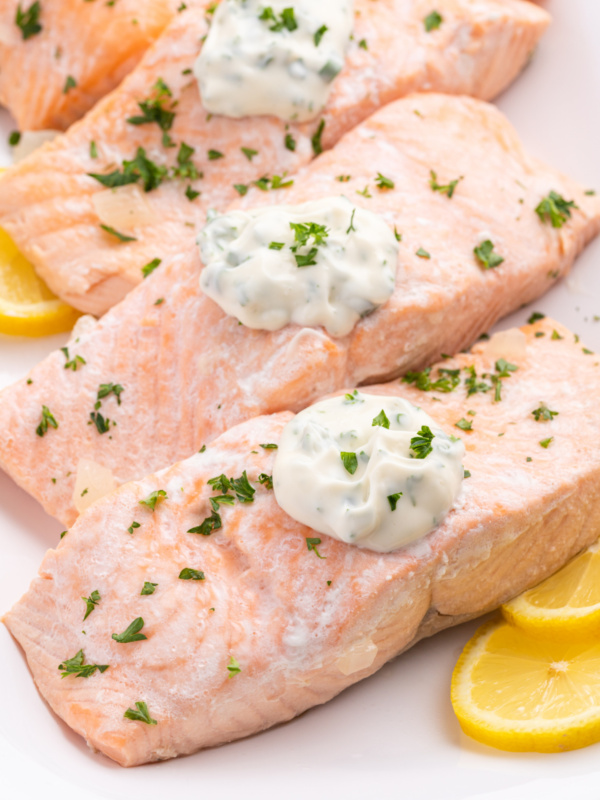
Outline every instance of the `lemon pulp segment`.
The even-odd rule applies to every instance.
[[[70,330],[79,316],[78,312],[56,297],[36,274],[33,267],[21,253],[9,235],[0,228],[0,333],[36,337]]]

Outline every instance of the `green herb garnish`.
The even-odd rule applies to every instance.
[[[45,436],[49,426],[56,429],[60,426],[57,421],[46,405],[42,405],[42,416],[40,424],[36,427],[36,434],[41,437]]]
[[[493,252],[494,248],[494,244],[490,239],[482,241],[481,244],[474,248],[474,253],[480,263],[485,270],[494,268],[500,265],[505,259],[498,254]]]
[[[198,581],[205,580],[205,576],[204,572],[200,571],[190,568],[183,568],[178,577],[182,580],[189,580]]]
[[[147,639],[146,635],[138,632],[144,628],[144,622],[143,618],[139,617],[132,621],[128,627],[120,634],[112,633],[112,639],[119,643],[130,643]]]
[[[411,438],[410,448],[411,452],[411,457],[419,459],[424,459],[434,450],[431,443],[435,435],[432,432],[428,426],[423,425],[417,433],[417,436]]]
[[[154,593],[156,588],[159,584],[145,581],[140,594],[143,596],[150,595]]]
[[[86,603],[86,611],[83,620],[85,621],[88,617],[95,609],[96,605],[100,602],[101,598],[98,590],[94,590],[89,597],[84,597],[80,598]]]
[[[347,472],[353,475],[356,471],[358,466],[358,462],[356,454],[351,452],[346,452],[342,451],[340,455],[343,465]]]
[[[571,218],[571,209],[579,209],[574,201],[567,201],[562,196],[552,190],[547,197],[543,198],[536,208],[535,212],[543,223],[550,221],[553,228],[561,228],[566,221]]]
[[[560,412],[553,411],[548,408],[546,404],[542,402],[539,407],[531,412],[534,417],[536,421],[552,421],[553,417],[557,416]]]
[[[83,650],[79,650],[73,657],[62,662],[58,667],[62,678],[69,676],[88,678],[97,671],[101,673],[105,672],[109,667],[109,665],[85,664],[85,658]]]
[[[426,32],[430,32],[439,28],[443,22],[443,18],[438,12],[434,10],[423,19],[425,30]]]
[[[20,2],[17,8],[15,22],[20,29],[24,41],[38,34],[42,31],[42,26],[39,21],[41,10],[41,3],[37,0],[27,9],[22,9]]]
[[[314,551],[317,556],[321,559],[327,558],[326,556],[322,556],[319,552],[317,548],[321,543],[322,540],[319,538],[315,538],[307,537],[306,542],[308,551]]]
[[[154,512],[157,505],[161,503],[167,499],[167,492],[161,489],[160,490],[156,490],[150,493],[146,499],[138,501],[140,502],[138,503],[147,507],[153,512]]]
[[[124,713],[124,717],[131,720],[143,722],[150,725],[157,725],[157,720],[151,718],[146,702],[138,701],[135,703],[136,709],[128,708]]]

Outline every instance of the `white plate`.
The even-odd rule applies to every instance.
[[[577,796],[598,797],[600,781],[600,746],[559,755],[507,754],[479,745],[462,734],[450,707],[449,684],[454,662],[478,623],[470,623],[423,642],[367,680],[328,703],[287,724],[247,740],[171,762],[126,770],[89,751],[83,742],[49,711],[35,689],[20,650],[0,626],[0,797],[22,800],[48,800],[150,797],[212,797],[257,800],[314,798],[398,800],[519,800],[539,794],[546,800]],[[529,149],[592,188],[600,189],[599,132],[600,49],[597,43],[600,20],[599,0],[551,0],[545,4],[556,20],[527,71],[499,101]],[[57,543],[60,527],[6,477],[0,474],[0,611],[7,609],[24,593],[47,548]],[[600,277],[594,268],[600,260],[599,240],[581,257],[571,276],[535,304],[535,308],[552,315],[578,333],[590,348],[600,349],[600,323],[593,319],[600,311]],[[66,337],[29,341],[0,337],[0,386],[12,382]],[[531,308],[514,315],[500,327],[524,322]],[[0,133],[1,142],[12,126],[5,116]]]

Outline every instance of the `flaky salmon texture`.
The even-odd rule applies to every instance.
[[[54,711],[95,748],[125,766],[177,756],[246,736],[291,718],[371,674],[424,636],[488,611],[551,574],[597,537],[600,514],[597,393],[600,389],[600,358],[586,350],[571,332],[549,319],[499,336],[439,365],[458,372],[460,383],[452,392],[423,391],[401,382],[369,387],[370,393],[403,397],[422,407],[444,430],[461,435],[467,449],[463,464],[468,472],[455,505],[437,528],[419,542],[383,555],[322,536],[317,554],[306,541],[316,534],[284,514],[263,476],[272,474],[275,450],[260,445],[277,444],[291,413],[255,418],[223,434],[202,453],[117,491],[93,504],[45,559],[28,592],[5,617],[6,625],[23,648],[37,686]],[[255,492],[252,502],[219,507],[223,526],[206,537],[190,531],[211,514],[209,480],[223,473],[236,478],[245,471]],[[517,368],[501,379],[501,391],[470,392],[503,357]],[[142,617],[144,640],[120,644],[111,638]],[[77,677],[78,667],[62,679],[59,665],[74,657],[94,674]],[[454,426],[464,417],[472,421],[472,430],[463,432]],[[143,504],[160,492],[154,510]],[[94,600],[92,613],[83,621],[89,606],[82,598]],[[547,416],[532,413],[543,406],[554,413]]]
[[[76,0],[0,0],[0,102],[10,110],[20,130],[65,129],[92,107],[94,103],[114,88],[137,64],[146,50],[156,39],[172,19],[181,3],[177,0],[119,0],[113,3]]]
[[[345,67],[336,80],[323,117],[311,123],[289,125],[273,117],[234,119],[206,114],[191,70],[209,26],[208,0],[180,14],[116,91],[99,103],[81,122],[4,175],[0,184],[0,225],[8,231],[54,292],[77,308],[97,315],[105,312],[142,279],[141,267],[157,258],[165,260],[192,245],[209,207],[223,209],[253,182],[266,178],[273,202],[286,202],[286,191],[274,177],[297,171],[322,149],[330,148],[342,135],[385,104],[414,91],[436,91],[491,99],[509,84],[522,69],[550,20],[547,12],[523,0],[439,0],[436,6],[444,21],[437,30],[426,31],[423,20],[432,9],[420,0],[355,0],[355,30]],[[136,157],[140,149],[156,167],[169,167],[172,177],[144,192],[140,185],[123,187],[112,194],[88,173],[108,174]],[[141,116],[139,103],[160,101],[165,112],[175,112],[171,125],[163,115],[161,123],[133,124],[127,121]],[[178,159],[182,142],[195,150],[182,166]],[[101,223],[135,240],[124,243],[100,227]]]
[[[504,315],[544,293],[569,270],[578,253],[600,228],[600,201],[566,177],[527,155],[510,125],[495,107],[477,100],[430,94],[410,96],[382,109],[309,166],[287,191],[290,204],[343,192],[354,203],[382,215],[401,238],[396,290],[387,303],[359,322],[349,336],[335,339],[322,330],[289,325],[276,332],[252,330],[238,324],[199,289],[200,262],[196,247],[157,270],[96,324],[88,318],[64,350],[51,354],[25,378],[0,394],[0,466],[67,526],[91,501],[124,481],[135,479],[189,456],[230,427],[253,416],[285,409],[295,410],[344,385],[371,383],[426,366],[444,353],[461,351]],[[560,229],[534,211],[551,190],[573,203]],[[500,266],[485,270],[472,251],[486,239],[505,260]],[[461,178],[451,198],[431,187],[431,169],[442,183]],[[37,436],[43,405],[53,414],[59,427]],[[272,201],[259,190],[240,201],[248,206]],[[394,189],[378,188],[375,181],[378,171],[395,183]],[[110,428],[101,432],[90,416],[99,410]],[[123,387],[100,398],[102,384]],[[335,178],[352,176],[342,184]]]

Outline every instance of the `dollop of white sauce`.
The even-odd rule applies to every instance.
[[[274,115],[286,121],[308,121],[319,115],[327,101],[333,80],[343,68],[353,26],[353,0],[234,0],[223,0],[214,13],[210,29],[194,68],[204,107],[208,112],[237,118],[252,115]]]
[[[453,505],[460,491],[464,473],[462,462],[465,450],[461,440],[444,432],[428,414],[404,399],[356,392],[319,402],[302,411],[285,427],[278,448],[273,474],[275,497],[281,508],[294,519],[323,534],[379,552],[389,552],[425,536],[439,524]],[[423,425],[434,435],[429,445],[414,449],[414,440],[424,430]]]
[[[398,244],[392,231],[380,215],[355,206],[343,197],[333,197],[294,206],[274,206],[247,211],[237,210],[212,218],[203,229],[198,240],[204,265],[200,280],[201,289],[226,312],[250,328],[274,331],[292,323],[307,327],[323,326],[331,336],[342,337],[350,333],[358,320],[386,302],[394,290],[398,257]]]

